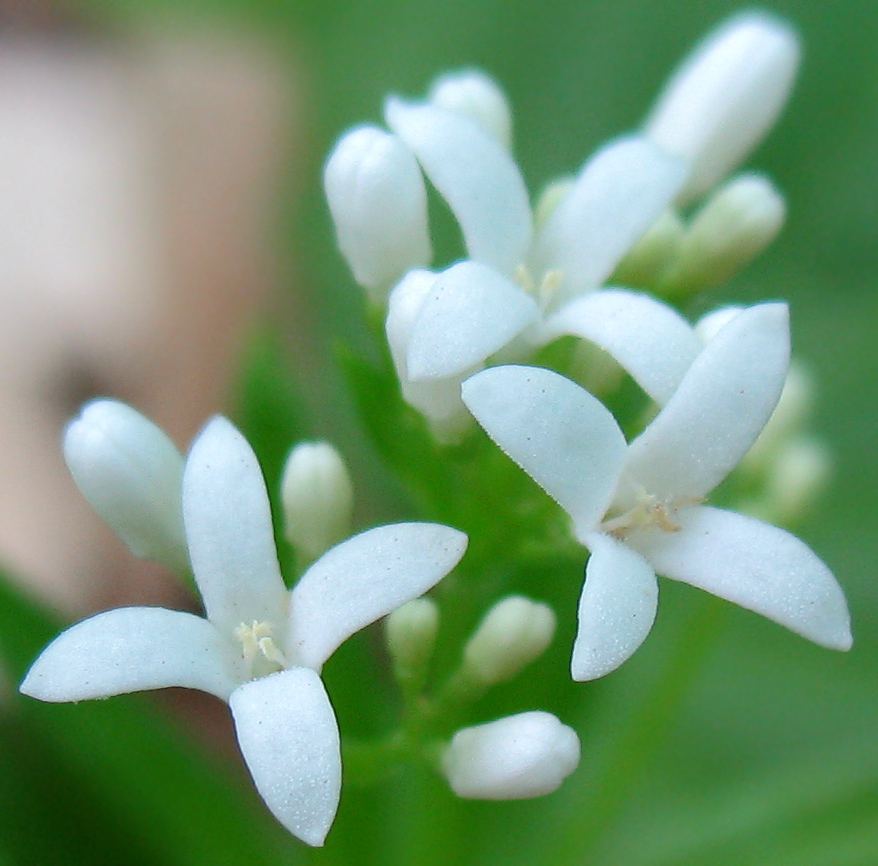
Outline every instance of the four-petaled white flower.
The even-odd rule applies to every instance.
[[[757,520],[701,503],[738,463],[762,430],[779,398],[789,363],[788,312],[783,303],[754,306],[733,317],[705,346],[662,411],[629,446],[612,415],[598,400],[568,379],[545,369],[505,365],[478,373],[463,384],[463,400],[490,437],[570,514],[577,538],[592,551],[579,607],[579,626],[571,663],[574,680],[590,680],[614,670],[637,649],[653,626],[657,603],[656,573],[696,586],[765,616],[822,645],[845,651],[852,643],[849,615],[842,591],[828,568],[807,546],[787,532]]]
[[[341,765],[338,726],[319,674],[327,658],[350,635],[431,588],[457,564],[466,546],[466,535],[449,527],[422,523],[397,524],[369,530],[330,549],[308,569],[291,592],[286,589],[278,566],[268,497],[256,457],[245,439],[225,418],[215,418],[193,444],[183,475],[183,515],[192,568],[204,601],[206,618],[180,611],[143,607],[123,608],[100,614],[66,630],[37,658],[20,690],[45,701],[74,701],[171,686],[194,687],[229,702],[241,750],[262,798],[285,827],[308,844],[321,846],[333,820],[340,795]]]

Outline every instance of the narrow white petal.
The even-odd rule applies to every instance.
[[[545,369],[511,365],[487,369],[466,380],[461,388],[464,402],[491,438],[569,513],[580,533],[589,531],[606,511],[616,485],[626,448],[624,437],[610,412],[593,396],[565,377]]]
[[[415,270],[408,273],[393,290],[390,294],[385,328],[388,342],[404,399],[430,421],[436,433],[446,438],[453,439],[473,423],[460,397],[461,381],[483,365],[443,379],[414,381],[409,377],[407,357],[413,330],[419,314],[436,278],[434,273],[423,270]]]
[[[240,748],[260,795],[276,818],[296,837],[313,846],[322,846],[334,819],[340,797],[341,779],[341,759],[338,727],[332,707],[319,676],[310,668],[294,668],[244,684],[232,693],[230,703]]]
[[[451,267],[437,276],[422,303],[412,329],[407,356],[408,375],[412,380],[439,379],[454,375],[483,362],[500,349],[539,317],[539,309],[535,301],[515,284],[487,266],[471,261],[464,261]]]
[[[671,78],[646,123],[646,132],[658,145],[693,162],[692,174],[680,198],[687,201],[708,190],[739,165],[759,142],[778,116],[790,93],[799,61],[799,48],[796,34],[782,21],[759,12],[749,12],[733,18],[709,35]]]
[[[606,289],[575,299],[548,319],[541,334],[546,342],[564,335],[574,335],[590,340],[608,352],[633,377],[649,396],[662,405],[668,401],[703,346],[691,326],[672,308],[643,294],[619,289]]]
[[[766,424],[780,396],[789,364],[789,335],[788,312],[786,304],[772,303],[752,307],[738,314],[710,340],[691,366],[671,399],[652,423],[630,446],[625,471],[632,481],[660,499],[706,496],[738,464]]]
[[[425,523],[406,523],[379,527],[360,534],[332,548],[307,570],[292,592],[286,652],[292,663],[319,669],[339,645],[352,634],[430,589],[455,567],[466,549],[467,537],[460,531],[441,525]]]
[[[77,701],[174,686],[198,689],[226,700],[240,681],[239,663],[231,643],[209,621],[188,613],[157,608],[134,607],[117,609],[96,615],[66,630],[50,644],[35,661],[21,687],[23,693],[43,701],[56,702]]]
[[[577,681],[592,680],[610,673],[631,657],[643,642],[651,630],[657,610],[658,590],[655,574],[649,563],[633,549],[607,535],[591,533],[583,539],[592,552],[586,568],[585,582],[579,604],[578,629],[571,661],[571,677]]]
[[[86,404],[79,415],[67,426],[64,437],[64,455],[70,471],[83,495],[135,555],[161,562],[176,571],[187,571],[188,563],[181,510],[181,487],[183,459],[176,447],[162,430],[130,406],[115,400],[99,399]]]
[[[506,276],[512,276],[525,259],[532,237],[532,219],[527,192],[516,164],[500,143],[466,116],[430,105],[411,105],[393,97],[387,103],[385,114],[388,125],[414,152],[427,176],[449,205],[461,227],[470,258],[495,268]]]
[[[371,290],[374,300],[382,301],[390,286],[409,269],[426,265],[431,257],[428,222],[426,186],[414,155],[398,137],[376,128],[364,126],[348,132],[335,147],[324,169],[324,187],[336,230],[338,243],[358,283]]]
[[[243,437],[226,418],[215,417],[205,428],[193,445],[184,471],[183,490],[184,520],[194,574],[203,598],[208,617],[221,628],[232,631],[243,622],[261,621],[279,625],[285,616],[287,595],[277,561],[268,496],[262,474],[255,455]]]
[[[666,153],[644,138],[632,136],[618,140],[602,148],[587,162],[567,194],[553,211],[539,235],[535,249],[534,273],[560,271],[564,277],[555,300],[555,306],[603,283],[626,253],[658,219],[671,203],[684,182],[686,171],[683,161]]]
[[[849,614],[842,590],[828,568],[807,545],[786,531],[746,516],[705,506],[699,506],[683,510],[679,516],[680,532],[668,533],[652,530],[635,533],[629,540],[653,565],[659,574],[693,585],[762,615],[823,646],[840,650],[848,650],[852,643]]]

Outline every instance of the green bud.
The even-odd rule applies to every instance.
[[[661,276],[676,256],[685,231],[684,225],[676,211],[668,210],[662,215],[639,241],[632,247],[619,264],[612,276],[610,283],[638,288],[652,288],[657,285]]]
[[[393,660],[396,673],[400,679],[409,679],[420,674],[432,658],[439,621],[439,609],[437,603],[429,598],[418,598],[407,603],[391,613],[385,620],[385,639],[387,648]]]

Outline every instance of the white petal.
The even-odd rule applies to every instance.
[[[580,744],[576,733],[550,713],[531,711],[499,719],[489,723],[462,729],[456,733],[443,756],[442,767],[455,794],[464,798],[498,800],[526,799],[545,795],[556,790],[567,776],[578,766],[580,755]]]
[[[654,571],[646,560],[631,548],[607,535],[592,533],[582,539],[592,551],[586,569],[586,578],[579,604],[578,629],[571,661],[571,677],[577,681],[587,681],[606,675],[617,668],[637,650],[651,630],[657,610],[658,589]]]
[[[539,317],[539,309],[535,301],[519,287],[489,267],[472,261],[464,261],[453,266],[438,275],[423,301],[412,329],[407,356],[408,375],[412,380],[437,379],[455,375],[485,361]]]
[[[285,617],[287,593],[278,566],[268,497],[262,474],[255,455],[247,442],[228,420],[216,416],[205,428],[193,445],[184,471],[183,492],[184,520],[194,574],[203,598],[208,617],[220,627],[231,632],[242,622],[265,622],[279,626]]]
[[[209,621],[188,613],[157,608],[134,607],[117,609],[96,615],[66,630],[50,644],[35,661],[21,687],[23,693],[44,701],[61,702],[100,698],[137,691],[174,687],[198,688],[226,701],[243,676],[232,645]]]
[[[738,464],[767,422],[780,396],[789,363],[789,335],[788,312],[786,304],[772,303],[752,307],[738,314],[714,336],[691,366],[671,399],[651,424],[630,446],[625,468],[629,478],[660,499],[705,496]]]
[[[608,352],[633,377],[649,396],[662,405],[667,402],[703,346],[691,326],[672,308],[643,294],[617,289],[607,289],[578,298],[563,307],[546,321],[542,334],[547,342],[563,335],[574,335],[590,340]]]
[[[552,212],[538,237],[535,250],[534,273],[560,271],[563,275],[555,306],[603,283],[626,253],[655,222],[672,202],[686,177],[685,164],[642,137],[627,137],[605,146],[588,161],[567,194]]]
[[[652,530],[633,534],[630,540],[651,562],[659,574],[688,583],[761,614],[820,645],[839,650],[848,650],[852,643],[849,614],[843,592],[828,568],[804,543],[786,531],[743,515],[703,506],[683,510],[679,516],[680,532],[668,533]]]
[[[427,264],[431,256],[425,183],[414,155],[397,137],[377,128],[365,126],[350,131],[336,145],[324,169],[324,187],[337,234],[338,245],[345,256],[358,283],[372,291],[374,299],[381,301],[389,288],[407,270]]]
[[[313,846],[322,846],[334,819],[340,797],[341,779],[341,759],[338,727],[332,707],[319,676],[309,668],[294,668],[244,684],[233,692],[230,701],[240,748],[260,795],[276,818],[296,837]]]
[[[455,567],[466,549],[467,539],[465,534],[449,527],[426,523],[406,523],[379,527],[360,534],[332,548],[307,570],[292,592],[286,652],[292,663],[319,669],[339,645],[352,634],[430,589]]]
[[[763,13],[750,12],[733,18],[707,37],[671,78],[646,123],[646,131],[658,145],[693,162],[692,175],[680,199],[689,200],[711,188],[744,160],[774,122],[788,98],[799,62],[799,47],[796,35],[785,23]]]
[[[626,447],[624,437],[610,412],[593,396],[563,376],[545,369],[511,365],[492,368],[479,373],[464,382],[461,392],[464,402],[491,438],[569,513],[580,533],[589,531],[606,511],[618,478]]]
[[[131,407],[115,400],[99,399],[86,404],[79,415],[67,426],[64,437],[64,453],[67,464],[80,490],[92,506],[137,556],[161,562],[177,572],[189,570],[181,510],[181,491],[183,459],[176,447],[162,430]]]
[[[429,105],[409,105],[398,99],[389,99],[385,111],[387,123],[415,153],[425,173],[449,205],[461,227],[470,258],[495,268],[506,276],[512,276],[525,259],[532,235],[532,218],[526,189],[515,162],[499,143],[471,120],[457,113]]]
[[[434,431],[451,440],[473,423],[472,419],[463,404],[460,395],[460,385],[464,378],[482,367],[481,363],[473,369],[463,371],[457,375],[438,380],[413,381],[409,376],[407,358],[409,342],[421,308],[437,276],[429,271],[415,270],[408,273],[392,291],[389,298],[388,311],[385,327],[388,342],[404,399],[426,417],[434,427]]]

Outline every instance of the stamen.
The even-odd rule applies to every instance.
[[[253,620],[250,624],[242,623],[236,628],[234,634],[241,644],[243,657],[250,667],[252,674],[260,655],[273,664],[283,668],[287,667],[287,660],[280,648],[276,645],[272,638],[273,629],[270,623]]]
[[[678,532],[683,528],[676,520],[680,509],[704,502],[703,497],[687,496],[664,501],[640,488],[637,492],[637,503],[627,511],[616,517],[602,522],[600,527],[602,531],[620,540],[624,540],[636,530],[654,527],[665,532]]]

